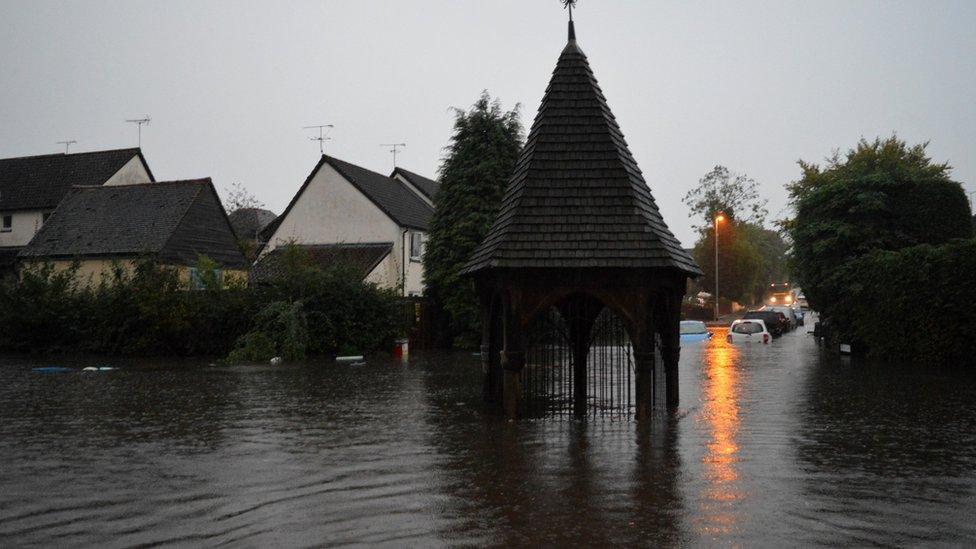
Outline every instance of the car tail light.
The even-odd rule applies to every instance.
[[[769,342],[769,334],[764,334],[763,337],[763,342],[764,344],[768,344]]]

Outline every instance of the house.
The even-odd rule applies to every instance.
[[[13,273],[15,260],[21,248],[33,238],[49,215],[74,185],[116,185],[154,182],[154,178],[139,148],[67,154],[58,154],[0,159],[0,276]]]
[[[417,176],[411,185],[406,171],[394,172],[393,178],[324,154],[285,210],[263,233],[266,240],[255,268],[259,273],[268,270],[260,264],[285,245],[292,244],[317,252],[311,256],[325,262],[339,260],[353,256],[374,258],[382,249],[384,254],[363,278],[384,288],[400,288],[404,296],[418,296],[424,294],[422,255],[433,207],[425,192],[436,192],[436,182]]]
[[[139,259],[148,257],[177,269],[182,279],[190,286],[199,281],[195,267],[201,255],[215,261],[222,279],[238,278],[246,280],[247,262],[239,248],[231,225],[210,179],[107,186],[78,186],[71,189],[31,241],[17,255],[20,270],[33,268],[41,262],[51,262],[56,269],[65,269],[78,262],[77,278],[80,283],[96,285],[109,275],[115,264],[130,270]]]

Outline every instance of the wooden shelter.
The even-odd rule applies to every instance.
[[[473,276],[481,299],[486,399],[501,406],[511,419],[525,414],[532,400],[582,417],[597,405],[625,405],[640,418],[649,415],[653,404],[656,357],[662,357],[666,379],[666,401],[669,408],[677,405],[680,306],[688,278],[702,275],[700,269],[668,229],[584,55],[577,43],[571,19],[568,42],[561,54],[509,184],[495,222],[461,273]]]

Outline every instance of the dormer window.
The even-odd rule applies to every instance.
[[[12,214],[3,214],[0,218],[2,218],[2,222],[0,222],[0,232],[12,232]]]

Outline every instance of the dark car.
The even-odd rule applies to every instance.
[[[784,326],[789,323],[785,316],[781,313],[774,311],[767,310],[765,311],[757,310],[755,311],[748,311],[743,317],[743,319],[754,319],[763,320],[769,331],[774,337],[780,337],[784,332]]]

